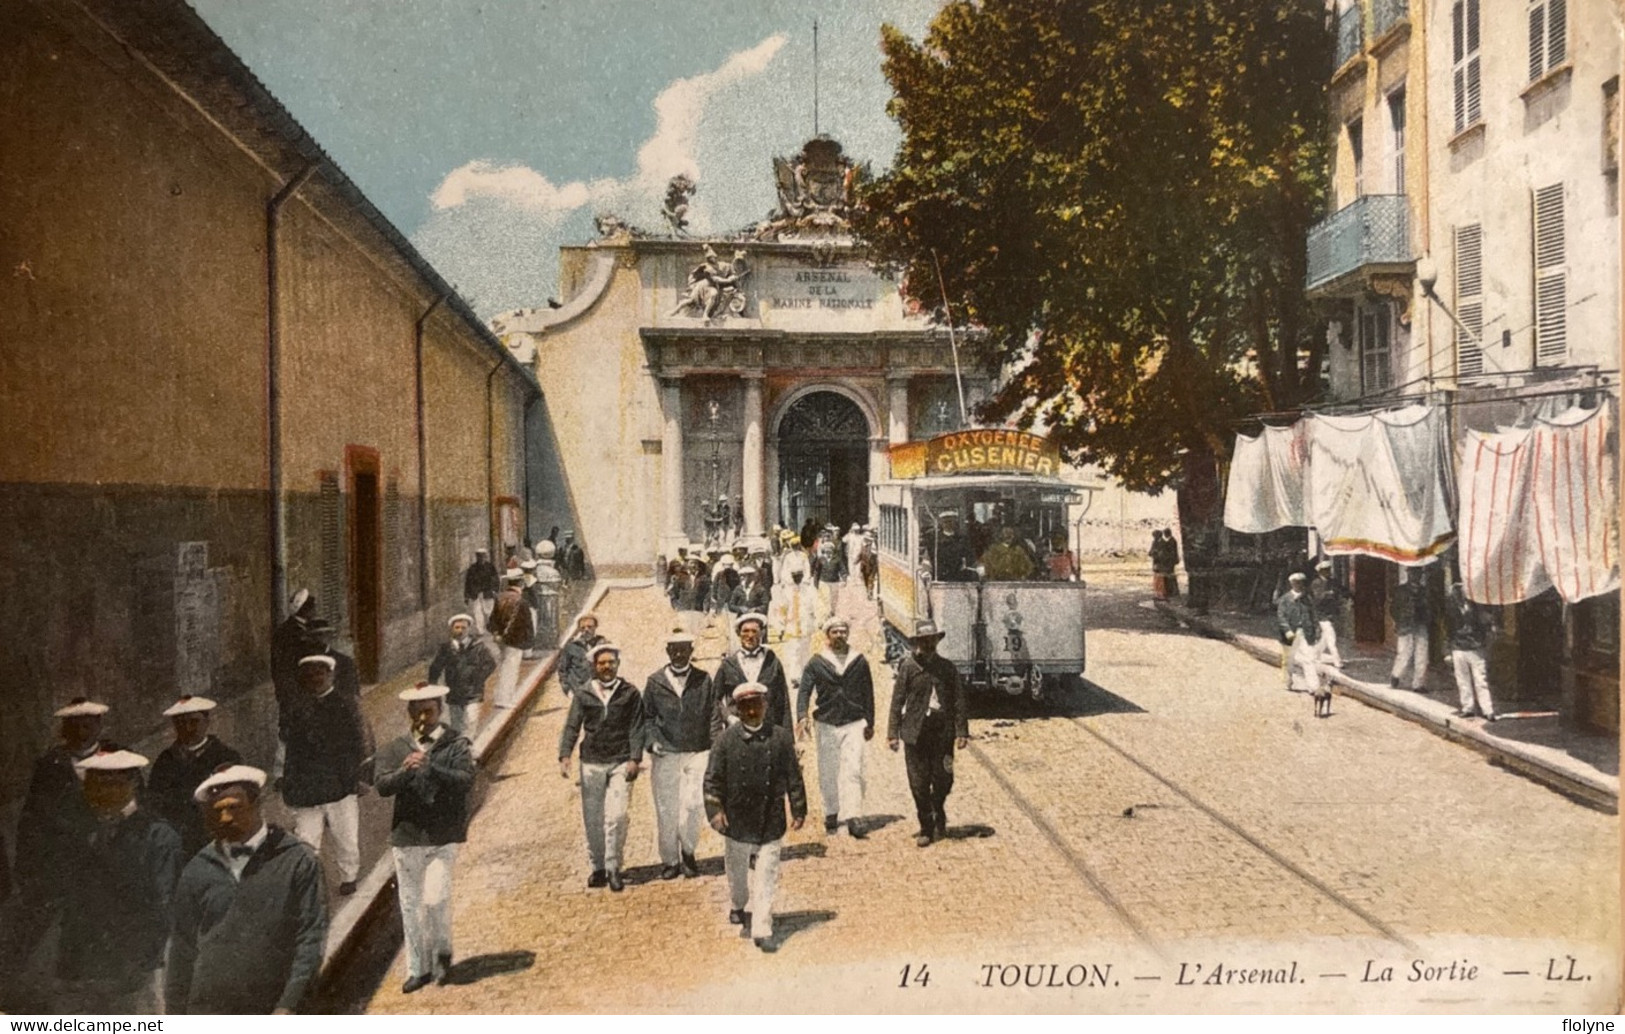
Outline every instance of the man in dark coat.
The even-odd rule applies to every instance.
[[[195,793],[214,841],[186,864],[174,897],[174,920],[166,972],[165,1007],[171,1014],[289,1014],[297,1009],[320,969],[327,930],[326,898],[321,867],[313,850],[297,837],[262,820],[260,795],[266,773],[247,766],[233,766],[206,779]]]
[[[620,872],[628,823],[629,786],[639,773],[644,740],[642,699],[635,686],[618,676],[620,652],[612,643],[599,643],[587,655],[594,669],[595,677],[573,696],[559,741],[560,776],[570,778],[570,756],[580,739],[582,816],[592,870],[587,884],[592,888],[607,886],[616,893],[625,889]]]
[[[359,875],[359,801],[372,751],[372,738],[358,700],[334,689],[332,658],[318,654],[300,660],[300,685],[310,704],[295,711],[286,729],[286,759],[280,787],[283,800],[293,812],[294,833],[320,853],[325,831],[332,830],[341,896],[354,893]]]
[[[959,529],[959,518],[956,512],[949,511],[939,514],[936,534],[928,540],[926,560],[932,565],[933,578],[937,581],[948,582],[975,581],[977,577],[974,567],[975,551],[971,542]]]
[[[937,646],[944,634],[930,621],[920,621],[910,638],[911,654],[900,663],[891,700],[887,737],[890,750],[904,749],[906,771],[919,822],[916,845],[923,848],[946,836],[947,822],[944,805],[954,783],[954,751],[968,745],[968,705],[965,688],[953,663],[937,654]]]
[[[651,755],[650,766],[657,827],[657,843],[662,865],[661,879],[699,876],[695,855],[704,808],[703,779],[711,743],[711,726],[715,713],[715,698],[710,675],[692,664],[694,637],[684,631],[666,636],[665,647],[669,662],[649,676],[643,691],[643,750]]]
[[[1280,640],[1288,651],[1288,690],[1316,693],[1320,690],[1322,676],[1319,665],[1319,622],[1312,600],[1308,594],[1306,575],[1295,571],[1288,578],[1288,590],[1277,603],[1277,627]]]
[[[560,571],[566,581],[573,582],[583,581],[586,576],[586,566],[583,548],[576,541],[573,532],[567,532],[559,560]]]
[[[1488,609],[1467,599],[1462,583],[1458,582],[1451,586],[1446,609],[1447,643],[1451,651],[1452,666],[1458,689],[1459,707],[1455,713],[1462,717],[1481,716],[1492,723],[1499,719],[1493,703],[1488,677],[1487,652],[1493,633],[1493,622]]]
[[[738,720],[732,708],[732,693],[735,688],[748,682],[759,682],[767,687],[767,719],[770,724],[790,730],[792,713],[787,680],[784,668],[776,654],[763,643],[767,621],[764,615],[753,611],[734,619],[734,629],[741,648],[724,657],[714,677],[717,699],[717,717],[713,724],[713,744],[725,726]]]
[[[59,917],[65,897],[72,890],[67,878],[73,858],[86,849],[96,822],[84,797],[74,765],[101,750],[112,751],[117,746],[100,738],[108,706],[79,696],[54,713],[60,724],[60,741],[35,762],[17,825],[15,873],[18,894],[8,903],[0,940],[0,1001],[8,1011],[44,1012],[44,1002],[19,998],[34,992],[22,978],[46,934]]]
[[[461,612],[448,620],[450,638],[440,646],[428,669],[428,682],[448,687],[448,723],[453,730],[471,737],[478,728],[486,681],[495,669],[496,661],[487,645],[472,634],[473,617]]]
[[[575,633],[562,649],[558,665],[558,675],[563,693],[568,698],[584,687],[593,676],[592,666],[586,658],[590,649],[604,641],[604,637],[598,634],[598,617],[593,613],[584,613],[578,619]]]
[[[518,568],[512,568],[504,577],[504,587],[490,615],[490,629],[493,641],[499,648],[496,685],[493,692],[493,706],[497,708],[512,708],[518,704],[520,670],[525,652],[533,647],[535,633],[532,612],[522,590],[523,575]]]
[[[297,667],[300,658],[320,651],[320,645],[310,631],[310,622],[316,619],[317,606],[315,597],[306,589],[300,588],[290,599],[290,613],[273,632],[271,648],[271,674],[277,701],[281,707],[290,699],[297,697]]]
[[[477,634],[488,631],[488,620],[496,598],[501,589],[499,574],[486,547],[475,550],[475,558],[464,573],[464,596],[467,609],[474,618],[474,627]]]
[[[148,759],[128,750],[97,753],[77,764],[83,778],[83,794],[96,823],[87,847],[73,856],[65,875],[72,888],[64,902],[62,932],[57,965],[56,1011],[101,1014],[157,1014],[160,1010],[158,976],[170,927],[172,894],[185,861],[179,836],[169,824],[138,804],[142,770]]]
[[[873,681],[867,658],[850,647],[848,619],[833,616],[824,625],[826,646],[804,666],[797,699],[797,738],[806,737],[816,723],[819,777],[827,833],[833,833],[845,822],[850,835],[861,840],[868,835],[861,818],[864,787],[864,745],[874,736],[875,716]]]
[[[336,629],[324,618],[315,618],[308,623],[308,630],[316,645],[311,654],[324,654],[335,660],[333,686],[338,692],[347,694],[359,700],[362,689],[358,665],[353,656],[338,649],[335,645]],[[303,696],[296,693],[296,698],[303,700]]]
[[[210,716],[216,705],[214,701],[201,696],[182,696],[162,714],[171,721],[176,740],[157,757],[149,779],[146,798],[154,812],[171,825],[180,836],[184,856],[187,860],[211,839],[193,795],[203,780],[222,767],[241,763],[241,755],[209,732]]]
[[[1396,631],[1396,657],[1391,672],[1390,685],[1395,688],[1405,688],[1425,693],[1427,670],[1430,658],[1431,609],[1422,570],[1402,568],[1400,576],[1404,580],[1397,583],[1390,604],[1390,614]]]
[[[767,587],[759,577],[758,567],[748,563],[739,568],[740,583],[732,592],[728,608],[734,619],[747,613],[766,613],[771,604],[771,597]]]
[[[770,952],[778,949],[773,937],[772,904],[776,894],[788,803],[791,829],[802,829],[807,811],[805,787],[789,729],[766,722],[767,687],[750,681],[733,689],[732,698],[740,720],[727,729],[712,748],[704,780],[705,804],[710,825],[725,837],[724,861],[730,890],[729,923],[747,926],[757,948]]]
[[[459,845],[466,841],[469,816],[468,802],[477,767],[469,739],[441,722],[446,686],[421,684],[398,695],[407,705],[410,732],[385,745],[379,754],[377,788],[381,796],[395,798],[390,840],[396,875],[409,971],[402,993],[413,993],[436,979],[445,982],[453,960],[451,896],[453,873]]]

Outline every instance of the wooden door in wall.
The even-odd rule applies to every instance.
[[[381,649],[382,585],[382,513],[379,456],[376,450],[352,445],[347,450],[347,466],[349,473],[349,524],[350,530],[349,569],[351,629],[360,679],[367,684],[378,680]]]

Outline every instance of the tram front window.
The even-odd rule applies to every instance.
[[[1030,490],[1019,492],[981,489],[936,493],[917,508],[922,561],[938,581],[1041,581],[1068,577],[1070,562],[1067,540],[1065,499]],[[1056,557],[1064,555],[1068,563],[1056,563]]]

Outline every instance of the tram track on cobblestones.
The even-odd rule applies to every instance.
[[[1416,946],[1389,925],[1244,829],[1237,823],[1078,717],[1070,721],[1103,747],[1161,785],[1231,835],[1266,857],[1269,861],[1388,940],[1412,951]],[[1088,888],[1147,949],[1166,959],[1162,943],[1121,902],[1087,859],[1074,848],[1038,806],[1032,802],[978,743],[970,742],[966,752],[971,755]]]

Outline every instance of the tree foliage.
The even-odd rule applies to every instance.
[[[1306,234],[1323,201],[1327,142],[1324,85],[1332,49],[1320,0],[952,0],[919,42],[884,26],[885,72],[895,93],[888,109],[904,133],[892,170],[869,187],[857,228],[880,259],[903,266],[905,290],[929,308],[940,304],[937,263],[956,322],[982,327],[986,363],[1003,375],[982,416],[1043,425],[1074,461],[1099,463],[1132,488],[1159,489],[1175,477],[1182,449],[1224,454],[1238,416],[1290,406],[1316,393],[1325,345],[1314,333],[1303,294]]]

